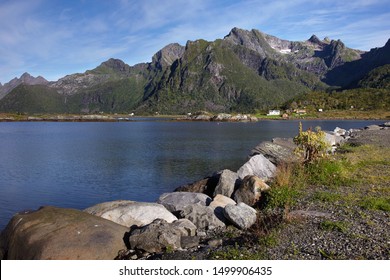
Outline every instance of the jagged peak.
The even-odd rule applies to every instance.
[[[22,74],[19,79],[22,83],[29,84],[29,85],[42,84],[48,83],[48,81],[44,78],[41,76],[39,76],[35,77],[31,75],[27,72],[26,72]]]
[[[317,36],[313,34],[308,40],[310,42],[315,44],[322,45],[323,43]]]
[[[122,60],[114,58],[111,58],[106,61],[100,64],[105,66],[107,67],[117,69],[115,68],[121,67],[125,67],[127,64],[122,61]]]
[[[24,72],[21,76],[20,79],[32,78],[32,77],[28,72]]]
[[[176,60],[182,57],[185,51],[186,47],[183,46],[177,43],[172,43],[167,45],[156,53],[152,58],[152,63],[162,66],[170,66]]]

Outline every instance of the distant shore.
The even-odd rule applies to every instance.
[[[50,122],[109,122],[128,121],[128,122],[148,119],[153,120],[184,121],[206,121],[229,122],[254,122],[262,120],[330,120],[334,119],[347,120],[390,120],[390,111],[353,111],[337,110],[335,111],[331,111],[319,113],[301,115],[277,116],[269,116],[261,114],[228,114],[222,113],[218,114],[214,114],[206,112],[183,115],[169,115],[161,114],[145,115],[123,114],[27,114],[5,113],[0,113],[0,122],[37,122],[41,121]]]

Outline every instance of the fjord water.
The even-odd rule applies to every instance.
[[[255,123],[178,122],[141,120],[133,122],[100,123],[20,122],[0,123],[0,229],[4,228],[14,213],[26,210],[33,210],[45,205],[82,209],[101,202],[122,199],[151,202],[156,200],[162,193],[172,191],[178,186],[195,181],[225,168],[235,171],[246,161],[249,151],[261,141],[270,140],[274,137],[291,137],[297,134],[299,121],[262,121]],[[302,121],[304,129],[319,126],[326,130],[332,130],[337,126],[344,128],[359,128],[371,124],[378,124],[382,121],[331,121]]]

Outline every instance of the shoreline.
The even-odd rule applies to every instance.
[[[235,123],[240,122],[255,122],[268,120],[273,121],[306,120],[346,120],[357,121],[362,120],[385,121],[390,120],[390,111],[388,116],[382,117],[375,114],[371,116],[357,116],[353,115],[340,117],[336,116],[322,116],[318,117],[314,116],[297,116],[286,118],[280,117],[254,116],[250,114],[221,114],[213,115],[214,114],[189,116],[179,115],[137,115],[115,114],[51,114],[21,115],[4,113],[0,113],[0,122],[124,122],[153,121],[166,121],[189,122],[231,122]]]

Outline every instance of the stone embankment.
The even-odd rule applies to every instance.
[[[83,211],[47,206],[34,211],[16,213],[1,235],[1,259],[112,259],[119,258],[134,259],[147,258],[157,253],[178,250],[182,251],[195,250],[206,246],[210,247],[221,246],[221,242],[211,237],[217,232],[223,232],[229,225],[241,230],[246,230],[255,224],[258,214],[254,207],[260,199],[270,188],[267,182],[273,178],[278,164],[299,160],[294,153],[295,145],[291,139],[276,138],[271,141],[261,143],[252,150],[248,161],[241,166],[237,171],[223,170],[196,182],[177,188],[174,192],[162,194],[155,203],[148,203],[122,200],[102,203],[88,208]],[[390,122],[380,126],[369,126],[364,131],[337,129],[326,134],[327,141],[334,147],[345,141],[363,141],[370,133],[390,127]]]

